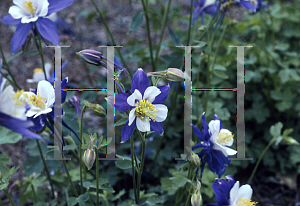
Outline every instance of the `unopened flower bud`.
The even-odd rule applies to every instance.
[[[79,118],[81,118],[81,114],[80,103],[80,99],[79,97],[74,95],[74,97],[73,95],[70,99],[69,97],[68,103],[74,107],[76,111],[76,114],[75,114],[74,118],[72,120],[76,117],[76,115],[77,114]]]
[[[200,168],[201,162],[201,161],[198,155],[193,152],[192,153],[190,158],[190,162],[196,166],[198,168]]]
[[[89,171],[91,169],[95,160],[96,156],[95,151],[93,149],[93,142],[94,138],[90,135],[90,141],[89,145],[87,149],[84,153],[84,155],[83,160],[85,164]]]
[[[183,72],[181,70],[174,68],[170,68],[166,70],[166,78],[168,81],[179,82],[183,81],[185,80],[185,76]]]
[[[102,60],[103,56],[102,53],[94,50],[88,49],[84,50],[83,50],[79,52],[77,52],[77,56],[78,54],[82,59],[88,63],[98,66],[103,65],[103,61]]]
[[[197,178],[197,188],[195,192],[192,196],[191,198],[191,202],[192,206],[201,206],[202,204],[202,200],[201,191],[200,193],[201,184]]]
[[[86,103],[85,106],[86,106],[86,110],[93,110],[93,113],[98,116],[102,117],[106,117],[106,112],[104,108],[100,105],[98,104]]]
[[[282,141],[283,141],[284,144],[289,145],[299,145],[299,142],[293,138],[291,137],[284,137]]]

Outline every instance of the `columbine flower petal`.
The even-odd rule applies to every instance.
[[[160,122],[164,121],[166,119],[168,111],[168,109],[165,105],[159,104],[161,105],[154,105],[156,110],[157,110],[156,114],[157,116],[155,117],[155,121]]]
[[[25,42],[27,38],[27,35],[31,28],[32,28],[32,24],[22,24],[22,23],[18,25],[16,30],[11,40],[11,49],[12,53],[16,53],[16,52],[20,46],[22,46]]]
[[[130,90],[132,94],[137,88],[139,90],[141,94],[144,94],[145,90],[149,87],[149,80],[146,74],[142,69],[138,69],[134,76],[133,75],[132,81],[131,90]]]
[[[124,125],[122,131],[121,139],[121,143],[123,143],[127,141],[131,136],[133,133],[136,127],[136,119],[129,127],[129,120],[128,118]]]
[[[165,86],[161,86],[157,88],[162,92],[157,96],[156,95],[154,102],[153,100],[152,104],[162,104],[167,98],[170,90],[170,86],[168,85],[163,85]]]
[[[158,88],[154,86],[152,86],[148,87],[145,91],[144,96],[143,94],[143,99],[148,100],[151,104],[155,99],[161,92]]]
[[[50,20],[46,18],[41,18],[36,22],[36,26],[38,31],[41,35],[41,36],[49,41],[54,45],[59,45],[59,37],[56,25]]]
[[[151,121],[150,124],[150,130],[153,131],[157,132],[159,135],[162,135],[164,131],[162,126],[162,122],[155,122]]]
[[[55,95],[53,87],[48,81],[43,80],[39,82],[37,88],[37,94],[41,95],[40,96],[45,98],[47,105],[45,106],[50,107],[51,107],[55,101]]]
[[[9,14],[1,18],[1,22],[8,25],[13,24],[20,24],[21,22],[21,20],[19,19],[15,19]]]
[[[127,103],[131,106],[135,106],[136,100],[140,101],[141,99],[142,101],[142,95],[139,90],[136,89],[133,94],[128,97],[127,99]]]
[[[135,113],[136,111],[135,107],[134,109],[131,110],[129,114],[129,119],[128,117],[129,121],[128,125],[130,126],[132,124],[136,117]]]
[[[121,112],[125,112],[129,109],[130,109],[131,106],[127,103],[127,99],[130,95],[127,93],[120,93],[122,94],[118,94],[114,96],[109,96],[107,99],[107,100],[110,104],[115,106],[115,109]]]
[[[11,6],[9,9],[8,13],[15,19],[19,19],[23,17],[22,10],[20,7],[16,6]]]
[[[150,123],[149,121],[145,121],[140,118],[136,118],[136,123],[137,129],[141,131],[141,132],[145,132],[150,131]]]
[[[47,16],[55,12],[56,12],[60,11],[69,6],[75,1],[73,0],[48,0],[49,3],[48,12]]]
[[[35,0],[35,2],[37,9],[36,7],[36,11],[38,15],[38,16],[43,17],[45,17],[47,15],[48,11],[49,4],[48,0]]]

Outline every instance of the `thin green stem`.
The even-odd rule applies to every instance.
[[[39,141],[36,139],[36,141],[39,151],[42,161],[44,165],[45,170],[47,175],[48,180],[50,184],[51,190],[52,198],[54,198],[54,192],[53,185],[50,175],[45,159],[43,155]]]
[[[114,45],[116,45],[116,43],[112,34],[104,17],[102,13],[99,9],[97,5],[94,0],[91,0],[93,4],[94,5],[96,10],[102,21],[102,22],[104,25],[107,31],[108,32],[112,42],[113,42]],[[121,58],[122,64],[123,64],[125,68],[129,68],[126,63],[121,52],[120,51],[120,50],[117,46],[116,49],[118,53],[120,58]],[[130,72],[129,72],[131,77],[132,79],[132,76]]]
[[[31,187],[33,194],[35,202],[36,203],[37,203],[37,199],[35,191],[33,184],[31,184]]]
[[[137,129],[141,142],[141,161],[139,169],[137,172],[138,173],[137,182],[137,189],[138,197],[137,199],[138,203],[136,204],[139,204],[140,198],[140,193],[141,179],[144,165],[145,155],[145,147],[146,137],[146,133],[144,134],[144,138],[142,135],[140,131],[138,130]]]
[[[66,172],[67,176],[72,188],[74,193],[77,198],[78,196],[78,194],[73,183],[67,167],[65,161],[66,160],[62,160],[63,165]]]
[[[95,148],[96,156],[96,206],[99,206],[99,159],[98,150],[99,149]]]
[[[156,71],[156,69],[153,56],[152,42],[150,34],[150,27],[148,13],[147,4],[143,1],[145,0],[141,0],[142,2],[143,7],[145,15],[146,21],[147,32],[148,40],[149,44],[150,54],[152,69],[154,71]]]
[[[158,57],[160,52],[162,41],[164,34],[166,26],[168,15],[170,8],[170,7],[172,0],[168,0],[168,4],[166,6],[166,10],[163,17],[163,23],[162,25],[160,37],[158,46],[155,58],[155,64],[157,67]]]
[[[9,80],[12,84],[13,81],[13,85],[15,85],[20,91],[21,89],[21,88],[17,83],[9,68],[9,66],[8,62],[7,62],[5,57],[1,46],[0,45],[0,49],[2,56],[3,60],[6,66],[6,70],[7,70],[12,79],[12,82]]]
[[[254,168],[250,177],[251,178],[249,178],[247,183],[250,184],[255,174],[260,162],[261,162],[262,159],[265,154],[270,147],[270,146],[276,142],[276,138],[274,137],[265,148],[263,152],[261,154],[257,162],[256,163],[255,168]]]
[[[191,185],[188,196],[186,202],[185,206],[188,206],[191,200],[191,197],[193,185],[192,183]]]
[[[37,48],[41,57],[42,62],[42,66],[44,74],[45,80],[47,80],[47,77],[45,67],[44,59],[42,46],[41,39],[41,34],[40,36],[39,31],[38,33],[37,31],[38,35],[39,48]]]
[[[79,125],[80,131],[80,142],[81,140],[79,147],[80,147],[79,150],[79,158],[80,174],[80,180],[81,194],[83,194],[84,193],[83,188],[82,172],[82,149],[83,135],[82,137],[83,133],[83,115],[86,108],[85,104],[81,112],[81,116]]]
[[[191,29],[192,15],[193,1],[194,0],[191,0],[190,8],[190,12],[189,25],[188,36],[187,43],[187,47],[190,43],[190,37]]]
[[[10,202],[12,206],[16,206],[15,205],[9,193],[7,188],[6,188],[2,191],[4,191]]]
[[[133,134],[130,138],[131,148],[131,155],[132,169],[132,173],[133,183],[134,191],[136,205],[138,203],[137,196],[137,192],[135,177],[134,162],[134,154],[135,156],[133,141]],[[136,161],[136,165],[137,167],[137,163]]]

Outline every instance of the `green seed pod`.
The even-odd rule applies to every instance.
[[[191,202],[192,206],[201,206],[202,204],[202,196],[200,191],[201,185],[201,184],[197,178],[197,188],[195,192],[194,193],[191,198]]]
[[[200,168],[201,164],[201,161],[198,155],[193,152],[192,153],[190,158],[190,162],[198,168]]]
[[[83,159],[85,164],[89,171],[91,169],[94,163],[96,156],[95,151],[92,149],[88,149],[84,152],[84,155]]]

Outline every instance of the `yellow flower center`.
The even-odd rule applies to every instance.
[[[35,68],[33,72],[36,73],[43,73],[43,69],[39,68]]]
[[[227,130],[221,130],[216,140],[216,142],[224,146],[225,145],[229,144],[229,141],[230,143],[233,139],[233,135],[232,132],[231,132]]]
[[[236,202],[239,203],[237,206],[254,206],[258,203],[256,202],[251,201],[251,199],[243,198],[241,198]]]
[[[256,5],[258,4],[257,0],[250,0],[251,4],[255,6]]]
[[[31,14],[32,17],[35,16],[36,8],[37,7],[33,6],[33,2],[29,0],[28,1],[24,1],[23,3],[23,7],[24,11],[25,11]]]
[[[137,101],[135,105],[136,107],[136,116],[142,118],[140,119],[144,119],[146,121],[155,121],[157,114],[153,114],[158,111],[156,110],[154,105],[152,104],[147,100],[140,100],[138,103]]]
[[[27,103],[29,103],[37,107],[44,109],[45,107],[45,103],[46,101],[44,97],[41,97],[38,93],[37,95],[33,95],[30,97],[30,101]]]

